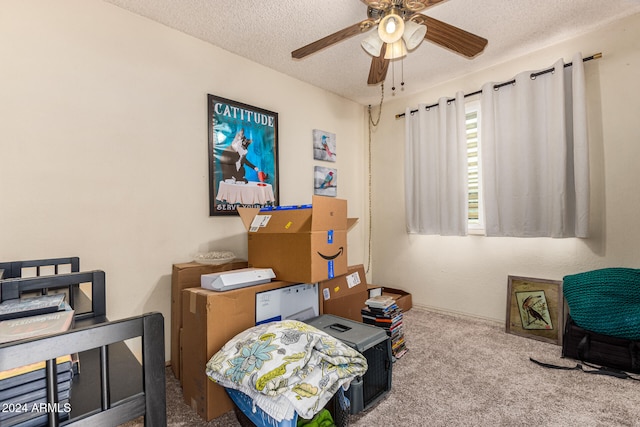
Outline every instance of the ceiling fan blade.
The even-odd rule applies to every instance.
[[[301,59],[320,50],[358,34],[365,32],[375,25],[375,21],[370,18],[343,29],[293,51],[291,54],[294,59]]]
[[[463,30],[454,26],[421,14],[416,14],[411,19],[420,24],[425,24],[427,28],[425,39],[449,49],[469,58],[473,58],[483,51],[488,42],[486,39]]]
[[[390,60],[384,58],[386,50],[387,44],[383,43],[381,50],[380,55],[372,58],[372,60],[367,83],[370,85],[374,85],[382,82],[385,80]]]

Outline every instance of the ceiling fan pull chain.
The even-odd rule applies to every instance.
[[[402,58],[401,61],[401,90],[404,90],[404,84],[405,86],[404,77],[404,58]]]
[[[369,125],[369,132],[371,132],[371,126],[376,127],[380,121],[382,109],[382,106],[384,98],[384,81],[381,85],[381,96],[377,117],[374,121],[372,114],[372,108],[370,103],[368,107]]]
[[[392,81],[392,96],[395,96],[395,89],[396,91],[395,82],[395,62],[392,61]]]

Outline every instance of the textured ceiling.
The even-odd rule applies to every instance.
[[[300,60],[291,59],[291,51],[365,19],[367,7],[361,0],[282,0],[276,1],[217,0],[104,0],[110,3],[203,40],[258,63],[365,105],[379,103],[380,87],[366,85],[371,58],[359,45],[366,33],[355,36]],[[489,43],[482,54],[473,59],[468,59],[429,42],[425,41],[402,61],[390,66],[385,83],[385,97],[389,96],[395,79],[396,98],[419,92],[435,84],[479,70],[589,31],[619,18],[640,12],[640,0],[446,0],[422,12],[427,15],[488,39]],[[402,74],[406,83],[401,92],[400,84]],[[596,52],[582,52],[586,55]]]

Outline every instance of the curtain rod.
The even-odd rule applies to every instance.
[[[554,71],[554,68],[550,68],[545,70],[531,74],[531,78],[534,79],[538,76],[546,74],[550,72]],[[583,58],[583,62],[585,62],[596,59],[600,59],[602,56],[602,52]],[[495,89],[515,83],[515,79],[494,85],[494,89]],[[482,90],[477,90],[477,91],[464,95],[464,98],[476,95],[482,93]],[[395,114],[395,118],[398,119],[404,117],[406,113]],[[435,107],[440,104],[436,103],[425,107],[427,109]],[[572,62],[564,64],[565,68],[572,66]],[[449,102],[455,101],[455,97],[447,100]],[[409,112],[414,113],[418,111],[418,108]]]

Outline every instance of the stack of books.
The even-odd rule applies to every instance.
[[[363,323],[381,327],[386,331],[391,340],[392,353],[395,360],[403,356],[407,350],[403,328],[403,315],[402,311],[397,305],[392,297],[380,295],[366,300],[366,305],[361,311]]]
[[[66,420],[71,410],[70,401],[71,386],[75,362],[71,355],[56,358],[56,376],[58,399],[56,407],[47,404],[45,362],[39,362],[6,371],[0,371],[0,425],[4,427],[46,425],[48,420],[48,414],[53,411],[59,414],[59,420]],[[66,331],[72,326],[74,312],[64,300],[65,294],[52,294],[4,301],[0,304],[0,343],[8,342]]]
[[[58,403],[55,408],[47,403],[45,362],[40,362],[9,370],[0,372],[0,404],[2,408],[0,412],[0,423],[3,427],[18,426],[42,426],[47,425],[49,412],[57,412],[61,421],[67,419],[71,410],[70,399],[72,376],[72,356],[64,356],[56,359]]]

